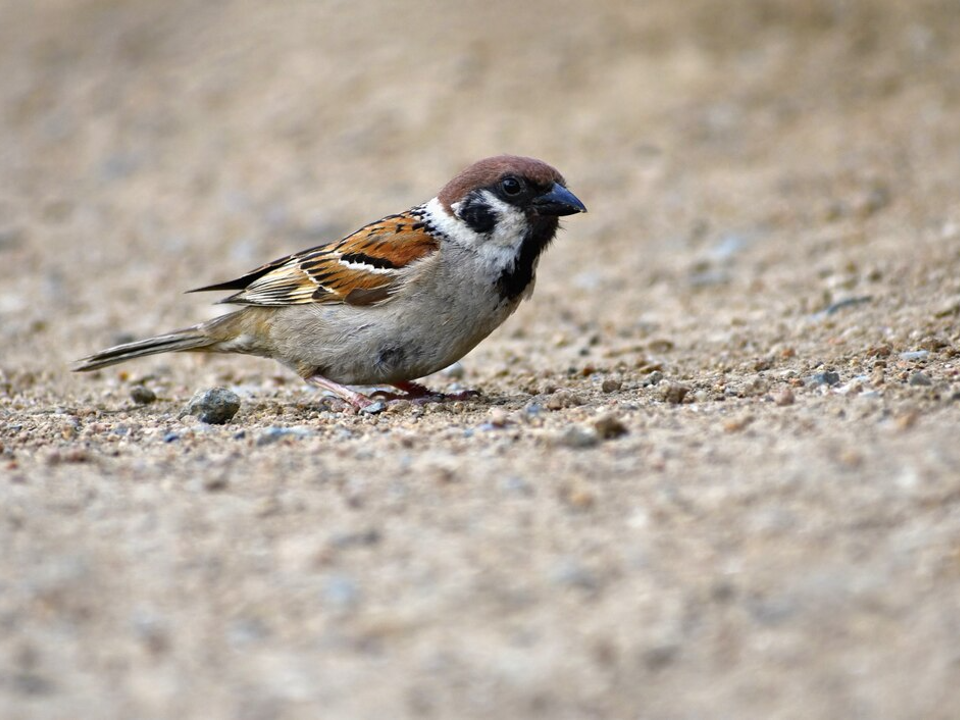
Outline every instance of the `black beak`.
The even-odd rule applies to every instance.
[[[554,216],[564,216],[588,211],[583,203],[572,193],[567,189],[559,184],[555,183],[550,190],[532,200],[532,207],[539,215]]]

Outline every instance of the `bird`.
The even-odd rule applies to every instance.
[[[111,347],[75,362],[73,371],[91,371],[150,355],[172,352],[236,353],[272,358],[298,374],[308,384],[333,394],[360,411],[376,411],[385,405],[353,387],[392,386],[404,394],[384,393],[390,399],[442,399],[451,397],[436,393],[414,381],[456,363],[506,320],[533,291],[539,259],[558,234],[560,217],[586,212],[586,206],[568,189],[565,179],[554,167],[538,159],[514,155],[499,155],[477,161],[452,178],[431,200],[400,213],[388,215],[342,238],[273,260],[235,279],[187,291],[232,293],[217,302],[235,305],[240,309],[180,330]]]

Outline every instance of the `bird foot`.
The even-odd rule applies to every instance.
[[[377,391],[374,396],[387,402],[407,401],[419,405],[423,405],[434,402],[457,401],[472,399],[480,396],[479,391],[469,390],[450,394],[435,392],[424,386],[414,382],[394,383],[396,388],[403,391],[403,394]]]
[[[372,399],[343,385],[329,380],[319,375],[314,375],[305,378],[307,383],[322,390],[328,391],[336,396],[359,412],[370,414],[375,414],[383,411],[386,407],[384,402]]]
[[[405,401],[420,405],[434,402],[457,401],[472,399],[481,396],[478,391],[471,390],[448,394],[434,392],[422,385],[412,382],[397,383],[393,386],[402,391],[402,394],[378,391],[369,397],[340,384],[318,375],[307,377],[306,383],[332,393],[352,407],[359,413],[376,414],[383,412],[390,403]]]

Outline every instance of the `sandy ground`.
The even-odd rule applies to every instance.
[[[379,3],[5,0],[0,6],[0,702],[2,718],[638,718],[956,718],[960,701],[960,6],[952,0]],[[307,388],[277,365],[255,359],[166,356],[77,377],[68,362],[113,343],[213,317],[209,296],[180,295],[427,199],[465,163],[503,151],[540,156],[559,167],[591,212],[573,219],[543,262],[535,298],[451,373],[428,379],[433,388],[478,387],[482,399],[357,416]],[[227,386],[244,400],[232,423],[218,427],[177,415],[196,389]],[[158,400],[138,406],[135,389],[148,388]]]

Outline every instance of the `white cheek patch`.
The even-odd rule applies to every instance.
[[[455,203],[451,205],[454,215],[450,214],[435,197],[424,206],[425,214],[435,229],[443,233],[453,242],[472,251],[485,260],[490,272],[497,274],[504,268],[514,263],[526,229],[526,219],[520,211],[494,197],[490,192],[484,192],[484,200],[498,216],[496,225],[492,232],[484,234],[478,233],[456,216],[461,203]]]
[[[474,231],[457,217],[450,215],[437,198],[433,198],[424,207],[425,214],[431,225],[438,231],[462,245],[472,247],[480,244],[484,240],[483,236]],[[455,214],[458,210],[460,203],[454,203],[451,208]]]
[[[521,211],[496,197],[489,191],[484,190],[482,194],[486,205],[497,214],[498,219],[493,231],[490,235],[488,241],[502,247],[513,249],[518,249],[527,230],[527,222],[525,214]]]

